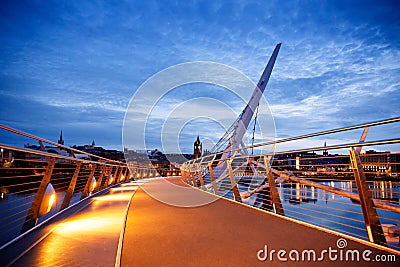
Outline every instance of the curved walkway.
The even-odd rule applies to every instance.
[[[301,224],[288,219],[254,209],[250,207],[219,198],[191,187],[187,187],[177,178],[151,180],[137,191],[132,200],[127,219],[122,254],[121,266],[268,266],[285,266],[289,265],[301,266],[320,265],[327,266],[381,266],[374,262],[367,262],[361,259],[363,250],[371,250],[372,254],[366,257],[372,259],[379,254],[389,255],[390,252],[371,247],[347,238],[347,246],[342,250],[343,256],[341,261],[337,243],[338,239],[343,237]],[[288,254],[280,256],[287,258],[289,262],[278,261],[277,252],[273,254],[272,260],[259,261],[257,257],[257,252],[262,259],[266,245],[269,253],[273,250],[298,251],[301,257],[303,250],[316,250],[316,260],[320,257],[322,250],[337,250],[331,252],[333,259],[335,254],[339,257],[334,261],[330,260],[328,253],[324,253],[324,258],[323,262],[302,261],[298,262],[289,260]],[[209,200],[211,203],[203,206],[186,208],[169,205],[159,201],[154,198],[173,197],[178,202],[184,199],[199,201]],[[346,251],[356,249],[360,251],[360,261],[346,261]],[[384,266],[398,266],[395,261],[381,265]],[[143,190],[151,191],[153,197],[148,194]],[[173,183],[180,186],[174,186],[166,182]],[[307,251],[304,259],[308,259]]]
[[[128,204],[138,187],[136,183],[126,183],[110,189],[109,193],[102,195],[92,197],[87,205],[78,212],[62,221],[58,221],[47,226],[42,229],[40,234],[42,237],[21,254],[16,257],[20,258],[11,266],[107,266],[114,266],[116,261],[117,251],[121,231],[127,210]],[[25,243],[30,240],[24,240]]]

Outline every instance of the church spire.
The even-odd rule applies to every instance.
[[[323,156],[328,156],[329,154],[327,149],[325,149],[324,148],[323,152]],[[324,147],[325,148],[327,147],[326,141],[325,140]]]
[[[58,141],[58,144],[63,145],[64,145],[63,134],[61,129],[60,137]]]

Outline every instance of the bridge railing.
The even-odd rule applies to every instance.
[[[0,249],[12,240],[58,213],[97,192],[131,179],[138,179],[156,176],[154,169],[134,162],[126,163],[119,160],[113,160],[49,141],[42,138],[13,129],[0,124],[0,137],[2,141],[0,145],[1,152],[0,171]],[[38,146],[26,145],[21,147],[9,145],[11,141],[15,144],[22,144],[27,142],[37,142]]]
[[[400,250],[399,236],[400,230],[400,153],[393,151],[399,151],[400,138],[368,141],[365,136],[369,129],[371,137],[396,131],[400,117],[374,122],[262,143],[230,151],[228,158],[221,152],[186,162],[181,167],[182,179],[192,186],[229,199],[246,204],[258,209],[295,219],[307,223],[311,226],[334,231],[398,250]],[[349,142],[304,148],[305,146],[326,140],[331,143],[341,139],[349,140]],[[300,147],[292,150],[277,150],[281,147]],[[363,137],[357,142],[362,132]],[[360,151],[363,146],[366,152]],[[256,152],[251,154],[252,149]]]

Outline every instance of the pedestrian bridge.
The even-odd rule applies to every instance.
[[[283,248],[288,252],[294,249],[300,253],[291,255],[294,260],[298,256],[298,264],[308,265],[313,262],[324,262],[324,264],[338,264],[338,258],[334,261],[330,261],[328,252],[321,254],[322,250],[332,248],[332,260],[339,256],[338,239],[347,242],[345,249],[360,250],[360,258],[362,252],[368,250],[373,252],[367,257],[372,260],[374,255],[389,255],[393,252],[371,244],[277,215],[261,211],[242,204],[212,195],[188,186],[178,177],[169,177],[122,183],[93,195],[78,205],[65,210],[58,218],[54,218],[44,225],[27,233],[19,240],[2,250],[2,262],[14,266],[193,266],[253,266],[273,263],[282,266],[285,262],[279,260],[277,252]],[[157,200],[145,192],[149,186],[154,193],[167,194],[171,193],[171,187],[175,187],[173,197],[180,198],[202,199],[211,202],[205,206],[185,208],[168,205]],[[355,260],[348,260],[345,265],[354,266],[361,264]],[[301,253],[312,249],[316,251],[315,256]],[[279,258],[294,262],[286,255],[280,255]],[[362,263],[375,267],[376,262]]]
[[[88,154],[91,158],[79,159],[73,155],[83,152],[1,125],[6,132],[37,141],[45,149],[44,142],[65,152],[59,154],[1,144],[2,151],[0,219],[0,257],[2,266],[200,266],[206,265],[214,266],[299,265],[315,264],[356,266],[361,265],[377,266],[377,263],[397,267],[400,254],[399,231],[399,182],[394,169],[396,153],[383,154],[386,161],[375,164],[368,155],[360,154],[357,148],[362,147],[399,144],[399,138],[358,142],[286,151],[274,151],[275,163],[269,153],[249,155],[241,151],[232,151],[229,158],[218,157],[218,153],[187,162],[181,166],[182,176],[160,177],[151,165],[138,162],[125,163]],[[274,143],[287,142],[323,135],[391,124],[400,120],[396,118],[277,141]],[[339,149],[351,149],[348,157],[333,153]],[[367,181],[368,174],[380,178]],[[391,177],[383,175],[390,166]],[[324,150],[324,156],[313,153]],[[373,157],[383,158],[380,153]]]

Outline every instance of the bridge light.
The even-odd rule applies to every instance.
[[[122,173],[121,176],[120,181],[124,181],[125,177]]]
[[[95,177],[93,176],[91,180],[90,186],[89,189],[89,193],[93,192],[96,187],[97,182],[96,181]]]
[[[41,204],[39,209],[38,218],[39,218],[46,214],[51,210],[56,198],[56,196],[55,191],[51,183],[49,183],[46,188]]]
[[[113,176],[111,173],[109,176],[109,180],[108,185],[112,184],[113,182]]]

